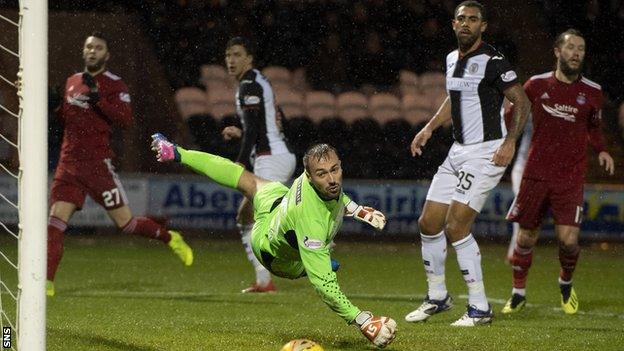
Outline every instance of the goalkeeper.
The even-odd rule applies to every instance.
[[[153,134],[152,148],[157,154],[158,162],[177,161],[223,186],[238,190],[253,203],[255,223],[252,232],[252,249],[259,261],[276,276],[291,279],[307,276],[321,298],[328,306],[348,323],[357,325],[365,337],[378,347],[384,347],[391,343],[396,334],[396,322],[389,317],[373,316],[371,312],[361,310],[352,304],[339,288],[336,275],[332,268],[329,245],[338,231],[345,215],[367,223],[381,231],[385,225],[385,216],[380,212],[368,207],[358,206],[342,192],[342,175],[341,162],[334,147],[324,144],[317,144],[308,149],[303,158],[305,171],[294,182],[290,189],[281,183],[264,180],[247,171],[240,165],[215,155],[196,151],[186,150],[170,142],[160,134]]]

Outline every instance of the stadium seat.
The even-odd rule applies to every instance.
[[[317,125],[322,119],[335,117],[337,116],[336,105],[336,99],[334,95],[326,91],[313,91],[307,93],[305,97],[305,103],[306,115]]]
[[[290,71],[286,68],[281,66],[268,66],[262,70],[263,75],[268,78],[272,86],[275,90],[282,89],[290,89],[292,82],[292,75]]]
[[[303,96],[300,94],[291,90],[275,90],[275,96],[277,104],[281,107],[287,119],[304,116],[303,101]]]
[[[420,87],[423,94],[429,97],[434,97],[442,93],[441,92],[446,90],[446,79],[444,74],[440,72],[424,72],[420,77]]]
[[[371,117],[381,125],[393,119],[402,118],[401,103],[397,96],[387,93],[379,93],[371,96],[369,102],[369,109]]]
[[[624,137],[624,103],[622,103],[619,108],[619,112],[618,117],[619,125],[622,130],[623,135]]]
[[[411,94],[409,95],[404,95],[402,99],[402,107],[403,115],[407,122],[411,124],[412,126],[428,120],[432,117],[433,113],[431,106],[431,101],[426,96],[419,94]]]
[[[306,74],[306,69],[302,67],[295,69],[292,73],[291,88],[296,91],[302,93],[304,93],[309,90]]]
[[[420,94],[419,78],[417,74],[411,71],[407,70],[401,70],[399,73],[399,78],[400,84],[399,86],[401,95],[404,96],[409,95]]]
[[[200,82],[207,88],[212,85],[219,84],[228,86],[228,87],[232,86],[233,80],[228,75],[226,70],[224,66],[213,64],[205,64],[200,67]]]
[[[209,111],[218,121],[226,116],[234,115],[236,114],[235,99],[235,92],[232,90],[219,89],[211,91],[207,94],[208,100]]]
[[[195,87],[184,87],[177,90],[174,98],[178,112],[184,121],[188,120],[191,116],[198,115],[207,115],[209,112],[206,93],[200,89]]]
[[[368,115],[367,106],[368,108],[368,101],[367,97],[363,93],[353,91],[340,94],[337,98],[337,102],[338,116],[342,119],[347,123],[350,124],[359,119],[366,118]]]

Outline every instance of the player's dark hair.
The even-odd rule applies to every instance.
[[[107,49],[109,49],[110,48],[109,41],[107,37],[103,32],[99,31],[94,31],[88,36],[97,38],[105,42]]]
[[[462,6],[469,7],[478,8],[481,15],[481,20],[483,21],[487,21],[487,14],[484,5],[477,1],[472,0],[468,0],[462,2],[456,7],[454,12],[454,16],[457,16],[458,11]]]
[[[327,158],[331,152],[338,154],[337,150],[333,146],[323,143],[313,145],[307,149],[303,157],[303,161],[304,169],[309,172],[309,161],[312,157],[318,161],[324,158]]]
[[[233,46],[238,45],[244,47],[247,54],[252,56],[255,57],[255,48],[251,41],[248,38],[240,36],[239,36],[231,38],[227,43],[226,46],[226,50]]]
[[[562,46],[565,41],[566,34],[567,35],[572,35],[580,37],[584,39],[585,39],[584,35],[578,30],[573,28],[570,28],[563,32],[558,35],[554,43],[554,47],[559,48]]]

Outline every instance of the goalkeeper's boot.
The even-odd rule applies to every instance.
[[[518,312],[522,310],[525,306],[526,304],[526,297],[522,295],[518,294],[513,294],[511,298],[507,301],[505,305],[501,311],[501,313],[505,314],[509,314]]]
[[[491,324],[493,318],[493,314],[491,306],[489,306],[487,311],[478,310],[475,306],[469,305],[467,307],[467,312],[458,320],[451,324],[451,326],[468,327],[487,325]]]
[[[49,280],[47,280],[46,283],[46,294],[48,297],[52,297],[55,295],[55,291],[54,282]]]
[[[171,239],[168,244],[168,245],[177,256],[178,256],[185,266],[191,266],[193,262],[193,253],[191,248],[187,245],[182,236],[178,231],[168,230],[169,234],[171,235]]]
[[[415,310],[411,312],[404,317],[407,322],[417,322],[424,321],[428,318],[434,314],[449,310],[453,305],[453,300],[450,295],[447,294],[446,298],[442,300],[433,300],[426,296],[422,304]]]
[[[561,296],[561,304],[563,311],[567,314],[576,314],[578,310],[579,303],[578,298],[573,287],[569,284],[560,284]]]
[[[265,285],[260,285],[256,283],[255,283],[251,286],[241,291],[243,293],[268,293],[277,291],[272,281],[269,281],[269,283]]]

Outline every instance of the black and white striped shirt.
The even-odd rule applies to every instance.
[[[236,96],[236,109],[243,126],[243,137],[241,149],[237,161],[242,163],[251,170],[250,157],[253,152],[256,156],[289,153],[289,149],[279,123],[273,90],[268,80],[257,69],[251,69],[245,73],[240,81]]]
[[[494,48],[483,42],[477,49],[462,57],[457,49],[446,56],[446,88],[450,98],[454,140],[461,144],[473,144],[502,138],[506,136],[506,128],[504,123],[503,92],[510,87],[518,82],[517,76],[506,58]]]

